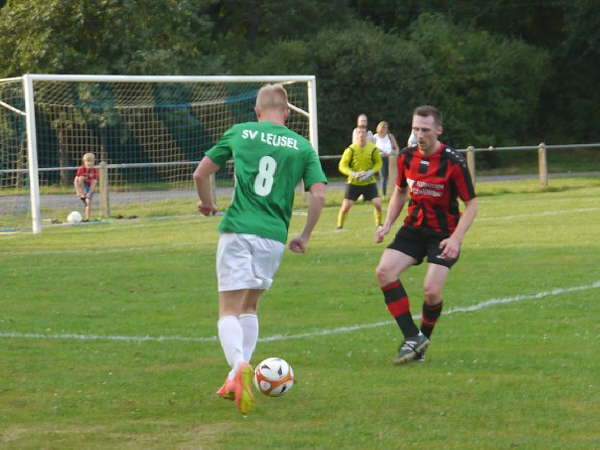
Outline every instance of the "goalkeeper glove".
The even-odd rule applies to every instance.
[[[373,170],[368,170],[363,172],[362,172],[360,177],[358,178],[362,181],[365,181],[369,179],[373,174]]]

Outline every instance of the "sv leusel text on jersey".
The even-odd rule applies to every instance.
[[[278,134],[260,132],[255,130],[244,129],[241,135],[242,139],[260,140],[262,142],[269,145],[277,147],[285,147],[294,149],[298,151],[298,144],[296,139],[290,137],[277,135]]]

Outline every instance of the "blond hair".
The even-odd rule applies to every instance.
[[[270,109],[284,110],[288,108],[288,97],[287,92],[282,84],[267,84],[262,86],[258,92],[256,99],[256,108],[261,110]]]
[[[82,160],[85,161],[93,161],[95,160],[95,156],[94,153],[87,153],[83,155]]]
[[[376,133],[379,134],[384,126],[388,128],[388,133],[389,131],[389,125],[387,121],[382,121],[380,122],[379,122],[376,128]]]

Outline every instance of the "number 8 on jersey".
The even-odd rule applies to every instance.
[[[274,175],[276,170],[277,164],[276,160],[270,156],[264,156],[260,158],[258,168],[258,173],[255,179],[254,188],[256,194],[263,197],[267,196],[271,192],[274,180]]]

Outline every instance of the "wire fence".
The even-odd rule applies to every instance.
[[[548,145],[542,142],[536,146],[517,146],[495,147],[491,146],[487,147],[479,147],[469,146],[465,148],[460,148],[455,150],[466,154],[466,159],[470,174],[475,183],[476,177],[476,165],[475,154],[481,152],[527,151],[538,151],[537,171],[539,176],[540,184],[544,186],[548,185],[548,175],[547,152],[551,150],[600,149],[600,143],[580,144],[566,144]],[[341,159],[342,155],[323,155],[319,158],[324,161]],[[390,164],[390,170],[394,171],[396,166],[395,164]],[[397,156],[389,156],[393,159]]]
[[[99,172],[98,194],[101,217],[109,217],[111,213],[111,203],[132,203],[159,200],[171,200],[185,195],[186,199],[194,194],[191,174],[199,161],[187,160],[176,161],[147,163],[108,163],[101,160],[97,167]],[[537,152],[536,172],[542,186],[548,185],[549,179],[547,157],[548,151],[565,150],[600,149],[600,143],[547,145],[541,142],[538,146],[470,147],[456,149],[465,154],[469,171],[475,183],[476,173],[475,155],[479,153],[512,151]],[[117,175],[125,170],[134,171],[144,171],[153,170],[166,166],[179,166],[187,173],[184,183],[164,183],[151,186],[143,183],[123,184]],[[0,194],[0,216],[19,204],[25,215],[28,210],[27,203],[28,191],[8,191]],[[68,194],[65,187],[61,189],[56,185],[49,185],[50,189],[43,193],[43,206],[50,209],[73,204],[67,200],[73,196]],[[214,185],[231,192],[233,185],[233,160],[219,173]],[[79,166],[66,166],[38,168],[39,176],[45,179],[60,171],[70,171],[73,175]],[[26,179],[28,169],[2,169],[0,173],[0,178],[13,175],[18,172]],[[396,175],[395,156],[390,156],[389,179],[394,179]],[[340,159],[342,155],[321,155],[320,159],[324,162]]]

